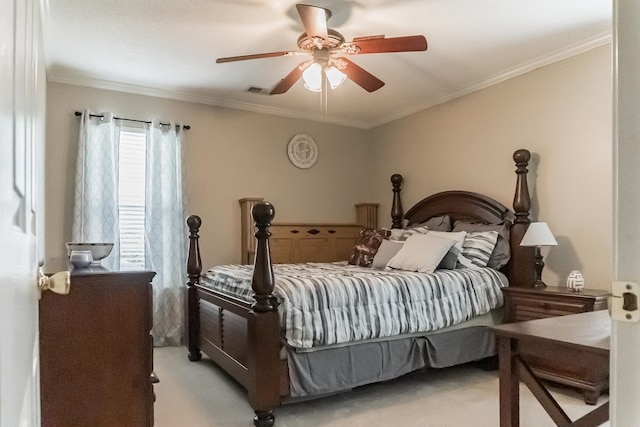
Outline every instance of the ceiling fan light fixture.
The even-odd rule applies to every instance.
[[[316,92],[320,92],[322,87],[322,67],[318,62],[314,62],[304,71],[302,76],[304,81],[304,87],[311,91]]]
[[[303,61],[278,82],[268,93],[272,95],[285,94],[300,78],[304,79],[304,87],[311,91],[326,93],[327,84],[333,89],[339,86],[348,78],[368,92],[373,92],[384,86],[384,82],[342,55],[356,55],[401,52],[415,52],[428,50],[425,35],[416,35],[387,38],[383,35],[378,35],[354,38],[351,42],[346,42],[343,35],[327,26],[327,20],[331,15],[331,11],[325,8],[306,4],[295,4],[304,31],[297,39],[299,50],[268,52],[220,58],[216,58],[216,63],[222,63],[257,59],[299,55],[312,56],[312,59]]]
[[[331,65],[325,69],[325,74],[327,78],[332,89],[334,89],[341,85],[346,79],[346,75],[337,69],[335,66]]]

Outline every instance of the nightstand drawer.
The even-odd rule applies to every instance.
[[[590,311],[607,309],[608,292],[603,290],[590,290],[586,289],[581,292],[573,292],[564,287],[555,287],[549,286],[545,288],[525,288],[511,287],[503,288],[505,303],[505,322],[524,321],[573,314]]]
[[[580,313],[591,310],[593,303],[577,301],[558,301],[539,299],[519,298],[515,296],[510,302],[514,311],[515,321],[522,321]]]

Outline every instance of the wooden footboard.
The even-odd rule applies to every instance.
[[[251,335],[251,331],[259,329],[251,323],[263,321],[264,317],[254,316],[250,304],[220,295],[202,287],[196,287],[196,297],[198,301],[198,312],[200,323],[197,351],[202,351],[218,364],[221,368],[235,379],[248,390],[252,385],[251,370],[252,363],[255,365],[251,355],[256,353],[250,350],[252,342],[257,342]],[[289,395],[289,387],[288,372],[286,360],[279,360],[275,363],[280,366],[274,369],[278,372],[278,395],[282,397]]]
[[[254,422],[256,426],[263,427],[274,425],[274,408],[280,404],[282,379],[286,372],[286,365],[279,359],[280,341],[280,330],[276,299],[273,293],[274,281],[269,246],[269,227],[275,214],[273,206],[268,203],[260,203],[253,207],[252,212],[257,228],[256,237],[257,241],[252,286],[255,302],[249,304],[221,294],[200,285],[201,264],[198,239],[201,219],[193,214],[186,220],[190,230],[190,247],[187,265],[189,280],[187,284],[189,359],[193,361],[200,360],[202,350],[228,373],[247,389],[250,403],[255,412]]]

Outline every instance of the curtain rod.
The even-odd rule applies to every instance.
[[[118,117],[114,116],[115,121],[116,120],[121,120],[134,122],[150,124],[152,123],[151,121],[132,119]],[[105,116],[101,115],[90,114],[90,117],[96,117],[105,118],[103,117]],[[82,112],[76,111],[75,114],[76,117],[80,117],[82,114]],[[189,130],[191,126],[187,125],[183,125],[184,130]],[[158,124],[163,125],[170,125],[170,123],[163,123],[161,122]]]

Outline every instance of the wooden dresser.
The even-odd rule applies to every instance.
[[[85,426],[100,427],[145,427],[153,425],[153,354],[151,330],[152,324],[152,289],[150,283],[155,273],[150,271],[128,271],[114,272],[99,267],[90,269],[72,271],[69,295],[61,295],[48,291],[44,292],[39,305],[41,409],[43,427]]]
[[[289,223],[282,223],[274,222],[270,227],[270,251],[272,263],[331,262],[348,260],[362,227],[377,228],[377,215],[378,203],[361,203],[355,205],[356,215],[356,222],[352,224]],[[241,208],[241,264],[253,264],[255,252],[255,226],[251,211],[254,205],[265,200],[262,198],[244,198],[239,200]]]

